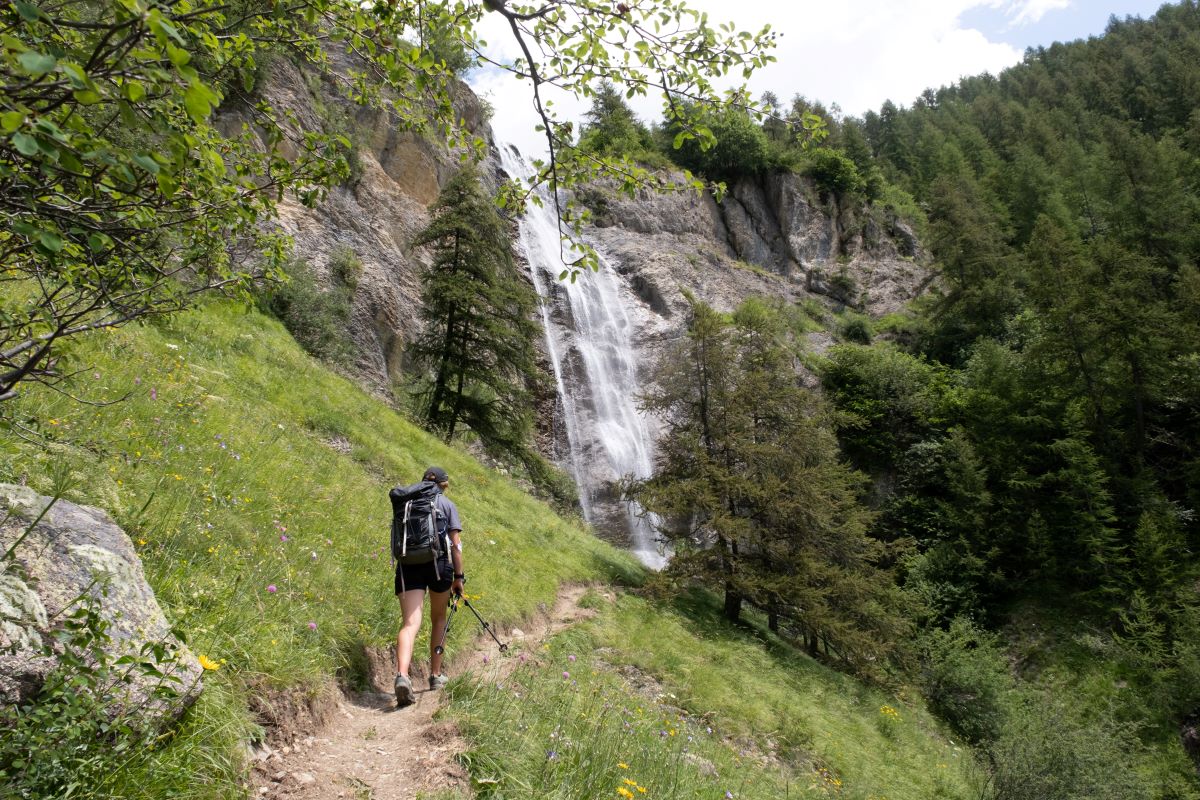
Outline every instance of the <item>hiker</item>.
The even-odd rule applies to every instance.
[[[442,648],[450,591],[460,597],[466,578],[464,572],[460,534],[462,526],[457,508],[445,495],[449,481],[448,473],[440,467],[430,467],[424,474],[422,483],[411,487],[398,487],[391,492],[395,515],[404,514],[404,506],[399,504],[415,494],[434,492],[432,503],[436,543],[433,548],[433,557],[423,563],[403,563],[413,558],[396,553],[397,546],[393,543],[393,553],[397,558],[395,577],[395,592],[401,603],[402,623],[397,637],[395,690],[398,706],[403,707],[415,702],[415,695],[409,675],[415,640],[421,626],[424,598],[427,591],[430,597],[431,639],[430,691],[442,688],[449,681],[442,671]]]

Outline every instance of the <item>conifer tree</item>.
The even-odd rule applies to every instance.
[[[529,380],[536,380],[537,368],[532,344],[539,331],[533,317],[537,297],[515,267],[506,224],[482,189],[474,166],[465,167],[445,186],[433,208],[433,218],[413,243],[428,246],[433,260],[421,276],[423,332],[410,347],[409,354],[417,368],[416,391],[425,423],[450,441],[463,424],[470,428],[490,450],[521,453],[530,423]]]
[[[736,622],[745,600],[788,622],[815,651],[819,644],[856,667],[882,656],[903,636],[894,581],[880,565],[886,548],[866,535],[873,515],[858,502],[862,478],[839,461],[836,438],[824,423],[815,397],[798,383],[794,353],[778,308],[762,300],[748,300],[730,320],[690,296],[692,315],[688,337],[662,364],[657,388],[646,395],[644,405],[667,422],[654,475],[633,488],[639,503],[665,520],[663,532],[676,548],[670,568],[677,575],[695,578],[723,589],[725,617]]]

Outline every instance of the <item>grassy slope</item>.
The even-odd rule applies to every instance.
[[[472,460],[435,440],[302,353],[278,323],[235,306],[217,303],[164,324],[100,333],[81,343],[74,356],[80,372],[73,390],[90,398],[130,396],[123,402],[97,409],[39,389],[18,402],[19,412],[54,442],[48,451],[12,438],[0,456],[0,479],[26,479],[44,493],[57,482],[70,485],[67,497],[107,508],[137,543],[161,603],[196,651],[223,663],[173,743],[124,770],[120,791],[129,797],[166,797],[206,784],[214,796],[239,796],[242,743],[257,730],[246,709],[248,697],[264,688],[313,688],[349,664],[362,643],[387,643],[395,633],[396,609],[385,547],[388,524],[387,486],[413,480],[431,462],[449,469],[452,493],[464,515],[467,565],[480,606],[498,622],[516,622],[552,598],[560,581],[636,583],[642,575],[635,563]],[[655,796],[690,796],[687,786],[717,789],[705,772],[714,764],[724,790],[779,797],[780,786],[857,797],[917,798],[973,796],[966,758],[939,736],[921,706],[883,697],[784,648],[764,634],[725,629],[702,602],[660,608],[625,596],[595,622],[555,643],[551,654],[577,650],[586,665],[574,679],[532,683],[562,671],[552,657],[526,667],[537,704],[467,701],[504,690],[461,682],[463,724],[478,737],[472,763],[479,778],[489,769],[520,777],[546,761],[541,741],[513,748],[514,728],[487,722],[518,711],[528,732],[556,724],[568,693],[591,689],[636,708],[639,701],[619,677],[626,664],[651,675],[676,698],[669,703],[703,752],[672,780],[646,767],[642,788],[655,781]],[[793,767],[764,769],[726,746],[735,740],[741,748],[776,752]],[[573,784],[564,772],[555,781],[567,796],[594,796],[596,774],[581,772]],[[611,749],[622,743],[625,724],[589,726],[596,746]],[[662,736],[655,721],[638,727],[641,744],[685,741],[685,734]],[[698,739],[695,719],[711,720],[716,733]],[[884,703],[900,709],[898,722],[879,711]],[[489,746],[488,730],[505,732]]]

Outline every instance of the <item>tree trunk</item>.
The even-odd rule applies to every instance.
[[[727,582],[725,588],[724,611],[724,615],[728,621],[736,623],[740,621],[740,610],[742,601],[742,597],[736,590],[731,583]]]

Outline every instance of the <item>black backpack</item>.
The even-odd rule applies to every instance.
[[[445,547],[442,542],[448,522],[437,508],[437,498],[440,493],[439,485],[432,481],[423,481],[413,485],[393,488],[389,494],[393,509],[393,518],[391,530],[391,549],[393,559],[403,564],[421,564],[435,562],[445,553],[449,552],[448,543]]]

